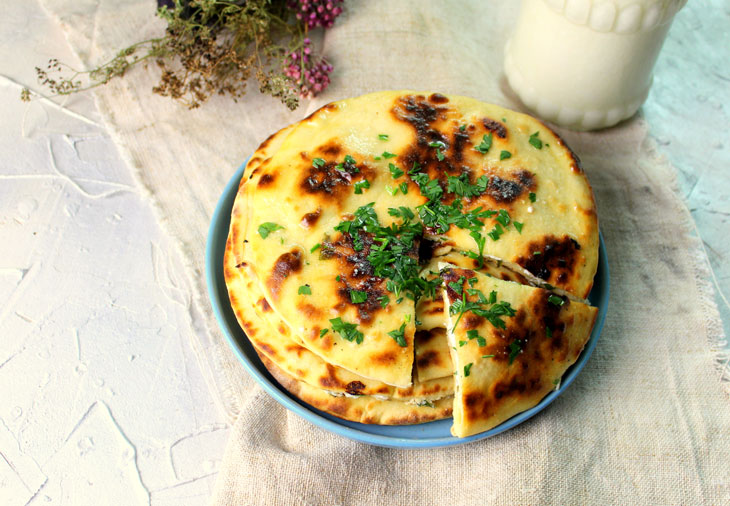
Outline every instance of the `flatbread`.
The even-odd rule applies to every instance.
[[[345,409],[331,406],[332,397],[357,395],[358,400],[404,403],[439,401],[452,393],[464,360],[452,351],[455,335],[450,332],[443,293],[437,289],[439,261],[480,272],[480,279],[534,293],[550,293],[570,302],[569,307],[581,307],[592,286],[598,259],[598,226],[594,198],[579,161],[559,137],[534,118],[468,98],[409,91],[387,91],[328,104],[305,119],[272,135],[252,156],[238,190],[231,217],[225,275],[232,306],[255,348],[300,397],[307,396],[330,412]],[[589,336],[593,320],[575,327],[575,342]],[[379,405],[377,419],[396,420]],[[506,406],[485,423],[491,423],[513,408]],[[561,359],[550,371],[556,373],[569,361]],[[527,396],[514,406],[529,405],[533,397]]]
[[[452,434],[457,437],[464,437],[489,430],[511,417],[536,405],[546,394],[555,389],[566,369],[576,361],[589,338],[597,313],[597,309],[555,294],[547,290],[491,278],[467,269],[452,268],[445,264],[442,276],[446,284],[444,289],[449,317],[448,338],[456,373]],[[505,328],[500,328],[483,315],[476,315],[473,310],[461,314],[451,309],[460,301],[477,301],[479,296],[476,290],[488,298],[494,292],[497,304],[508,303],[515,313],[501,317]],[[495,303],[486,303],[479,306],[486,309],[494,307]]]
[[[296,379],[288,375],[279,368],[264,355],[260,355],[262,362],[277,381],[292,394],[312,406],[320,410],[346,420],[368,424],[391,425],[404,425],[419,424],[451,417],[453,397],[444,398],[433,402],[420,405],[393,400],[381,400],[371,396],[335,396]]]
[[[450,370],[445,374],[415,381],[412,386],[399,388],[361,376],[326,362],[320,357],[294,341],[291,337],[292,333],[284,321],[273,311],[257,286],[248,275],[248,267],[236,263],[229,239],[224,260],[224,269],[230,301],[238,322],[245,331],[249,340],[260,355],[264,355],[279,368],[295,379],[333,395],[369,395],[381,400],[395,399],[403,402],[420,403],[453,396],[453,368],[447,355]],[[238,295],[245,294],[245,298]]]

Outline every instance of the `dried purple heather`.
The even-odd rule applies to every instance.
[[[344,0],[289,0],[288,4],[289,8],[295,10],[297,19],[304,21],[310,29],[319,26],[327,28],[331,27],[334,23],[335,18],[342,13],[342,5]]]
[[[278,98],[292,110],[298,106],[300,98],[308,99],[323,91],[330,82],[329,75],[333,67],[321,57],[314,54],[311,41],[307,36],[309,29],[317,27],[330,28],[342,10],[343,0],[314,1],[310,0],[289,1],[255,0],[158,0],[158,15],[168,23],[164,36],[140,42],[122,50],[106,63],[89,71],[77,71],[52,58],[46,68],[35,67],[39,82],[56,95],[66,95],[105,84],[114,78],[123,76],[129,68],[141,62],[154,61],[160,69],[161,77],[153,92],[182,101],[193,109],[215,94],[231,96],[234,100],[244,95],[248,78],[256,76],[260,91]],[[20,99],[29,100],[32,93],[24,88]]]
[[[298,50],[291,52],[287,55],[285,73],[294,83],[299,96],[304,99],[308,99],[315,96],[326,88],[330,81],[329,74],[334,68],[322,58],[317,60],[312,56],[311,43],[309,38],[304,39],[302,47]]]

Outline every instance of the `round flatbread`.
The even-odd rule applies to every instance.
[[[270,137],[250,158],[234,204],[225,262],[225,275],[231,302],[243,328],[273,374],[294,394],[329,413],[344,412],[343,418],[363,420],[409,420],[370,402],[395,402],[398,410],[410,403],[441,401],[454,391],[454,375],[465,362],[454,353],[454,335],[449,333],[449,308],[437,264],[445,261],[505,285],[506,292],[537,290],[570,300],[578,308],[590,291],[598,262],[598,224],[593,194],[578,159],[556,134],[534,118],[464,97],[406,91],[386,91],[333,103]],[[593,320],[574,325],[564,322],[576,344],[589,336]],[[359,400],[353,412],[332,400],[343,398]],[[506,407],[473,430],[480,430],[512,409]],[[563,360],[551,375],[565,370]]]

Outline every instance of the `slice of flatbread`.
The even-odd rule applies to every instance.
[[[555,389],[566,369],[576,361],[589,338],[597,313],[597,309],[555,294],[547,290],[491,278],[467,269],[454,268],[444,264],[442,272],[447,311],[449,315],[448,337],[456,373],[452,434],[457,437],[464,437],[489,430],[511,417],[536,405],[549,392]]]
[[[420,405],[394,400],[381,400],[371,396],[362,395],[358,396],[336,396],[298,380],[285,373],[264,355],[260,354],[261,360],[275,379],[292,394],[303,401],[320,410],[346,420],[368,424],[391,425],[406,425],[423,423],[451,417],[453,398],[448,397],[432,402],[425,402]]]
[[[264,355],[282,370],[295,379],[324,390],[333,395],[368,395],[382,400],[393,399],[416,404],[453,396],[453,367],[449,373],[425,380],[418,380],[408,387],[397,387],[363,377],[337,366],[328,363],[318,356],[292,339],[292,333],[285,322],[272,310],[262,293],[248,275],[248,266],[237,264],[228,240],[224,262],[224,271],[232,307],[239,323],[260,355]],[[247,297],[239,297],[242,292]],[[451,358],[447,356],[449,367]]]

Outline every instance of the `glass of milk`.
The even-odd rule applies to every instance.
[[[652,82],[652,70],[675,14],[685,5],[687,0],[523,0],[514,33],[505,46],[505,71],[509,84],[527,106],[544,119],[572,129],[587,130],[609,127],[633,115],[645,100]]]

